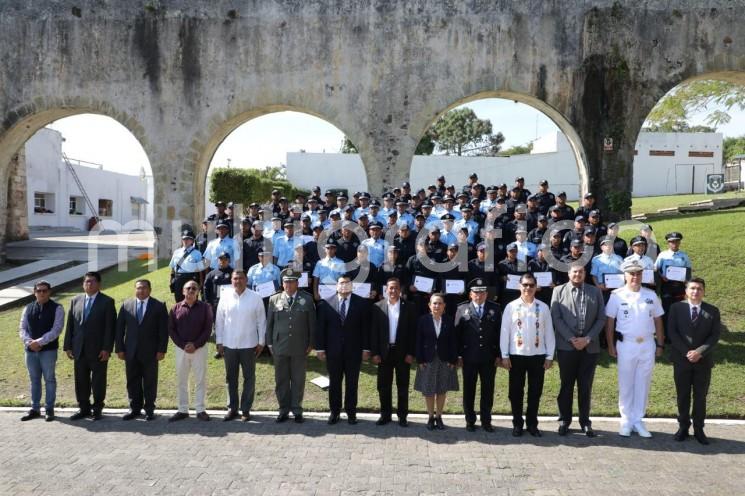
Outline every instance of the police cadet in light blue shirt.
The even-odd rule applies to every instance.
[[[255,290],[258,285],[268,282],[274,282],[275,289],[278,289],[280,284],[280,269],[272,263],[272,253],[268,251],[259,250],[258,254],[260,262],[252,266],[247,273],[248,287]]]
[[[381,237],[382,231],[382,225],[378,223],[372,223],[369,228],[369,233],[371,237],[364,240],[361,244],[368,249],[368,257],[370,262],[377,267],[379,267],[384,263],[386,251],[388,249],[389,243]]]
[[[610,291],[617,288],[606,288],[605,283],[605,274],[623,274],[621,267],[624,260],[613,252],[614,239],[610,236],[606,236],[601,239],[600,244],[602,253],[593,257],[591,264],[591,274],[594,280],[594,284],[602,290],[605,298],[609,298]]]
[[[452,215],[454,220],[459,220],[463,217],[460,212],[454,209],[455,201],[453,197],[448,195],[443,198],[444,209],[441,216],[447,214]]]
[[[357,221],[361,215],[365,214],[369,214],[369,210],[370,196],[368,193],[362,192],[359,197],[360,207],[356,208],[353,214],[353,220]]]
[[[454,231],[454,216],[451,214],[444,214],[441,218],[441,223],[442,227],[441,231],[440,240],[443,243],[448,246],[458,243],[457,237]]]
[[[327,241],[325,245],[325,250],[326,256],[317,262],[313,271],[314,283],[314,287],[317,288],[318,284],[335,285],[339,277],[345,273],[345,265],[343,261],[336,257],[336,251],[337,245],[331,241]]]
[[[479,231],[478,223],[474,221],[471,217],[473,209],[470,205],[465,205],[460,208],[463,215],[463,219],[457,220],[454,224],[454,229],[457,231],[465,227],[468,231],[467,241],[469,245],[474,245],[476,241],[476,237]]]
[[[294,258],[294,246],[298,243],[302,243],[300,237],[294,236],[294,226],[291,220],[286,220],[284,224],[285,235],[277,238],[273,248],[273,254],[276,265],[280,268],[284,268]]]
[[[692,266],[691,262],[687,254],[679,249],[683,235],[679,232],[671,232],[665,235],[668,247],[668,249],[659,253],[655,262],[655,267],[661,278],[661,285],[660,297],[663,309],[667,314],[671,305],[676,302],[685,299],[685,282],[670,280],[667,277],[667,271],[668,267],[680,267],[686,269],[685,280],[689,280]],[[662,320],[665,326],[666,340],[667,338],[667,320]]]
[[[386,219],[391,212],[396,212],[395,201],[395,197],[392,193],[388,192],[383,195],[384,205],[380,210],[380,214]]]
[[[194,233],[188,229],[182,232],[182,238],[183,246],[175,250],[169,264],[170,269],[177,274],[191,274],[200,272],[204,269],[203,256],[194,245]],[[184,257],[185,252],[188,252],[188,256]]]
[[[388,215],[382,215],[380,211],[380,203],[376,200],[370,201],[370,206],[369,210],[368,215],[370,222],[378,222],[385,225],[388,219]],[[395,208],[393,211],[395,212]]]
[[[409,227],[410,229],[414,229],[415,224],[415,220],[413,215],[407,211],[408,202],[404,201],[399,201],[396,203],[398,218],[398,224],[400,225],[405,222]]]
[[[218,255],[224,252],[229,254],[232,261],[237,261],[240,257],[241,249],[238,241],[227,236],[229,232],[229,225],[225,222],[220,221],[216,226],[217,238],[209,242],[204,254],[204,258],[208,260],[212,270],[217,269],[219,265]]]

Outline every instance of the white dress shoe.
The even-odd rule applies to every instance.
[[[652,434],[648,431],[642,422],[639,422],[635,424],[633,429],[638,433],[640,437],[647,438],[651,438]]]
[[[631,429],[628,427],[622,426],[619,430],[619,435],[625,437],[630,437],[631,435]]]

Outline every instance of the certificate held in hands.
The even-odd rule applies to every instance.
[[[538,286],[543,288],[544,287],[551,287],[553,281],[552,272],[535,272],[534,274]]]
[[[604,274],[604,283],[607,289],[614,289],[619,288],[625,285],[624,274]]]
[[[263,298],[269,297],[275,293],[275,287],[273,281],[269,281],[255,285],[255,291]]]
[[[687,271],[686,267],[668,266],[665,272],[665,276],[668,280],[672,281],[685,282],[686,280]]]
[[[465,284],[463,280],[445,280],[445,294],[460,294],[464,293],[465,289]]]
[[[414,280],[414,285],[418,292],[431,293],[434,285],[434,280],[435,279],[417,275]]]
[[[507,277],[506,285],[506,289],[515,290],[520,290],[520,283],[521,275],[512,274],[508,274]]]

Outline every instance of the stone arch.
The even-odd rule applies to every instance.
[[[362,151],[365,144],[364,138],[353,129],[349,129],[353,134],[348,133],[348,126],[344,126],[334,117],[303,106],[288,104],[270,104],[272,105],[253,106],[240,110],[227,118],[220,120],[218,116],[211,121],[205,134],[197,137],[193,140],[189,156],[194,172],[194,200],[195,210],[199,210],[205,203],[205,187],[210,164],[218,148],[229,135],[244,123],[262,116],[277,112],[290,111],[302,113],[324,120],[343,132],[358,148],[364,165],[364,155]],[[198,215],[193,221],[197,222],[202,217]],[[370,174],[369,169],[365,167],[366,173]]]
[[[546,115],[565,135],[570,144],[577,166],[581,196],[589,190],[589,170],[587,158],[581,138],[570,121],[558,110],[541,99],[527,94],[504,90],[487,90],[472,94],[449,103],[438,111],[426,121],[424,126],[420,126],[416,129],[420,132],[414,142],[415,147],[426,131],[439,118],[447,112],[461,105],[478,100],[490,98],[496,98],[516,101],[530,106]]]
[[[0,134],[0,209],[8,206],[8,184],[12,161],[29,139],[38,131],[50,123],[60,119],[82,114],[95,114],[110,117],[119,123],[135,137],[147,156],[153,176],[155,200],[159,197],[158,190],[164,185],[166,174],[154,167],[150,146],[142,125],[130,114],[113,106],[107,102],[93,99],[92,98],[54,98],[38,99],[33,102],[15,107],[3,117]],[[8,218],[0,218],[0,233],[5,233]]]
[[[637,117],[634,121],[632,126],[629,126],[634,133],[630,141],[635,151],[639,136],[649,115],[657,104],[671,91],[680,86],[687,83],[699,80],[713,80],[727,82],[745,87],[745,71],[724,70],[720,71],[702,72],[682,77],[678,79],[670,79],[662,81],[650,91],[645,94],[639,96],[640,104],[636,113]],[[636,170],[632,163],[631,172],[630,183],[633,187]]]

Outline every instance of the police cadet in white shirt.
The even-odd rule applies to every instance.
[[[660,300],[652,290],[641,286],[643,267],[637,260],[623,262],[622,268],[625,278],[625,286],[613,291],[606,306],[606,333],[609,354],[613,357],[617,357],[618,365],[619,411],[621,416],[620,435],[627,438],[634,430],[642,437],[651,437],[642,420],[645,415],[655,358],[662,355],[664,340],[662,321],[661,317],[664,313]]]
[[[234,291],[226,291],[220,299],[215,318],[216,344],[219,352],[224,356],[228,397],[228,410],[223,419],[228,421],[238,417],[238,381],[239,365],[243,372],[243,387],[240,403],[243,421],[250,421],[250,410],[254,399],[255,385],[255,371],[256,359],[260,354],[265,344],[266,314],[262,299],[256,292],[247,289],[247,278],[245,272],[235,269],[230,280]]]

